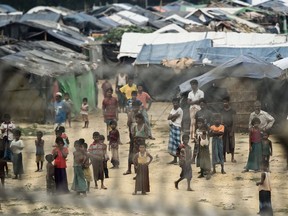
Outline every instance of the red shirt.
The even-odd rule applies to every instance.
[[[104,118],[105,120],[109,120],[116,119],[117,118],[118,102],[116,98],[115,97],[111,97],[111,98],[106,97],[105,99],[104,97],[102,104],[102,108],[104,112]]]
[[[56,151],[58,154],[56,158],[55,157],[54,164],[55,168],[64,168],[68,167],[66,165],[66,158],[63,157],[62,153],[58,147],[57,147],[52,150],[52,154],[54,154]],[[62,151],[67,154],[69,153],[68,148],[65,147],[64,146]]]
[[[147,109],[147,103],[151,98],[149,94],[145,92],[142,92],[140,95],[138,92],[137,97],[137,99],[141,101],[144,108]]]
[[[260,129],[251,128],[249,136],[250,138],[250,142],[253,143],[260,143],[262,139],[261,134],[261,133]]]

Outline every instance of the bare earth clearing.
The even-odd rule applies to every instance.
[[[153,135],[157,140],[148,140],[148,150],[154,158],[150,166],[150,178],[151,192],[145,196],[133,196],[134,183],[133,178],[134,174],[125,176],[121,174],[127,170],[128,143],[129,137],[126,125],[127,115],[122,112],[119,117],[118,129],[120,130],[122,143],[120,147],[120,170],[109,169],[110,178],[104,181],[109,190],[94,189],[94,183],[91,183],[91,192],[85,197],[76,197],[74,193],[52,197],[46,195],[45,170],[41,172],[36,172],[34,137],[22,137],[25,142],[24,160],[25,172],[23,180],[6,179],[7,192],[15,192],[6,201],[2,201],[2,210],[0,214],[45,215],[93,215],[178,215],[255,215],[258,211],[258,189],[255,184],[260,178],[260,173],[241,173],[246,163],[248,152],[248,134],[236,134],[236,164],[231,163],[229,154],[225,164],[226,176],[218,173],[209,180],[197,178],[199,169],[193,166],[192,192],[186,191],[187,184],[185,180],[179,184],[179,190],[174,189],[174,181],[179,177],[180,171],[179,166],[165,164],[172,159],[167,153],[167,144],[169,132],[167,121],[168,114],[172,107],[169,103],[162,103],[158,102],[153,103],[148,115],[152,117],[153,129]],[[275,215],[287,215],[288,211],[287,197],[288,193],[287,176],[285,155],[279,143],[271,136],[273,143],[273,156],[271,157],[272,203]],[[76,139],[84,138],[89,146],[92,142],[92,134],[95,130],[105,135],[106,130],[101,111],[90,113],[90,124],[88,129],[82,129],[83,122],[72,122],[72,128],[66,128],[71,144],[67,167],[69,186],[71,187],[73,177],[72,162],[73,143]],[[51,125],[38,125],[37,129],[45,131],[50,134],[44,136],[46,154],[51,152],[55,139]],[[29,125],[21,124],[15,123],[23,128]],[[112,167],[109,161],[107,166]],[[219,166],[216,171],[221,171]],[[10,163],[9,167],[10,171],[12,167]]]

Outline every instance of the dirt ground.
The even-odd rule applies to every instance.
[[[95,184],[91,183],[91,190],[86,197],[76,197],[74,191],[67,195],[51,196],[46,195],[45,170],[41,172],[36,172],[34,136],[28,136],[22,137],[25,143],[24,158],[25,173],[22,180],[6,179],[7,200],[1,200],[2,206],[0,214],[9,215],[47,215],[51,214],[56,215],[111,215],[115,216],[130,215],[237,215],[255,215],[258,211],[258,189],[255,184],[260,178],[261,173],[241,173],[246,163],[248,154],[248,134],[237,134],[235,156],[236,164],[230,162],[230,154],[224,168],[228,174],[223,175],[219,172],[221,167],[217,167],[218,172],[209,180],[197,178],[199,169],[193,166],[192,192],[186,191],[186,181],[182,181],[179,185],[179,191],[174,186],[174,181],[178,179],[180,172],[179,166],[166,164],[173,158],[167,153],[167,146],[169,131],[167,117],[172,107],[170,103],[154,102],[152,106],[149,115],[153,125],[152,133],[156,140],[148,140],[148,150],[154,158],[150,166],[150,180],[151,192],[145,196],[139,195],[133,196],[134,183],[133,178],[135,174],[123,176],[127,168],[127,160],[129,145],[128,129],[126,125],[127,117],[126,113],[120,113],[118,127],[120,131],[122,144],[120,148],[120,169],[109,169],[110,178],[104,180],[108,190],[94,189]],[[272,196],[272,203],[275,215],[288,215],[288,204],[286,200],[288,195],[286,163],[285,155],[280,143],[276,141],[275,137],[271,136],[274,150],[271,160]],[[88,129],[82,129],[83,124],[80,120],[72,122],[72,128],[66,128],[71,144],[78,138],[84,138],[89,146],[92,142],[92,133],[97,130],[102,134],[106,133],[101,110],[99,109],[90,114],[90,124]],[[47,132],[44,137],[46,154],[51,152],[55,137],[51,133],[53,125],[37,125],[37,129]],[[68,180],[70,188],[73,180],[73,172],[72,167],[73,159],[72,155],[73,149],[71,145],[67,163]],[[24,129],[29,125],[15,122]],[[112,167],[109,161],[107,166]],[[10,171],[13,165],[9,164]]]

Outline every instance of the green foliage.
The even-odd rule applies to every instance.
[[[126,32],[131,32],[146,33],[150,33],[154,31],[150,28],[143,28],[136,26],[120,26],[122,27],[118,27],[111,30],[103,37],[103,41],[107,43],[115,44],[119,42],[121,42],[122,35]]]

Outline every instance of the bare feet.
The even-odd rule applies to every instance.
[[[176,189],[178,189],[178,182],[176,180],[174,183]]]
[[[231,161],[232,163],[236,163],[238,162],[234,159],[232,159]]]
[[[225,174],[227,173],[223,170],[221,170],[222,175],[223,174]]]
[[[101,189],[107,190],[106,189],[108,188],[103,185],[101,187]]]
[[[173,161],[166,163],[169,164],[174,164],[178,162],[174,160]]]
[[[187,191],[194,191],[190,188],[188,188]]]
[[[127,175],[131,174],[131,171],[127,170],[124,174],[123,172],[123,175]]]

